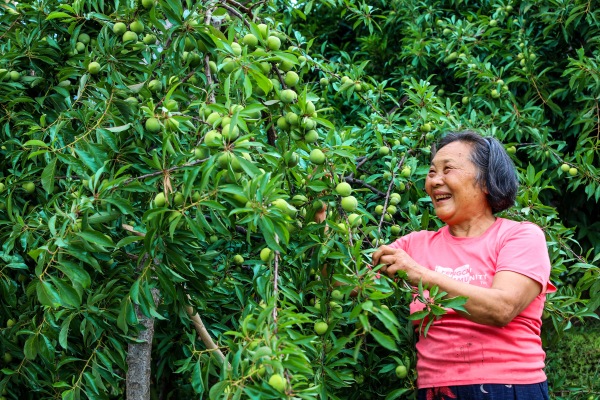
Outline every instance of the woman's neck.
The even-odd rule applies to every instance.
[[[478,237],[484,234],[495,222],[497,218],[492,214],[490,214],[485,216],[477,218],[472,219],[466,222],[459,224],[452,225],[448,225],[449,231],[452,236],[459,237]]]

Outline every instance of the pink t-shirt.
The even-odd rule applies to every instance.
[[[541,283],[542,291],[527,308],[504,327],[487,326],[470,321],[452,310],[433,323],[426,336],[420,335],[417,344],[418,361],[417,366],[419,388],[489,383],[508,384],[529,384],[542,382],[547,379],[543,370],[545,356],[540,339],[541,317],[547,292],[556,290],[549,281],[551,267],[544,234],[535,224],[498,218],[482,236],[471,238],[453,237],[446,226],[436,232],[426,231],[413,232],[395,241],[390,246],[403,249],[419,264],[463,282],[482,287],[491,287],[495,273],[501,271],[514,271]],[[423,305],[415,300],[410,307],[411,314],[422,309]]]

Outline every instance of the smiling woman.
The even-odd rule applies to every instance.
[[[493,138],[485,138],[472,131],[447,134],[439,143],[433,157],[424,188],[432,199],[436,214],[446,225],[436,232],[426,231],[414,232],[378,249],[373,256],[374,265],[384,264],[381,270],[391,277],[403,270],[409,283],[416,286],[421,282],[426,287],[437,286],[451,297],[467,296],[466,313],[451,310],[432,325],[427,335],[419,338],[417,345],[418,360],[417,367],[420,399],[452,399],[456,398],[487,399],[492,391],[506,399],[548,399],[546,377],[543,370],[545,357],[540,340],[541,319],[546,293],[555,289],[549,281],[550,263],[544,235],[540,228],[533,224],[508,220],[494,215],[513,205],[518,187],[514,165],[500,142]],[[422,304],[415,302],[410,305],[412,313],[422,310]]]

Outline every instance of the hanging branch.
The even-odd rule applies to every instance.
[[[201,339],[205,346],[218,360],[222,365],[225,360],[225,356],[216,344],[212,339],[201,318],[191,305],[186,306],[186,311],[192,321],[200,339]]]

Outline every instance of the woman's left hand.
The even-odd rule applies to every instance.
[[[383,263],[383,267],[379,270],[392,278],[395,276],[398,271],[403,271],[406,273],[408,282],[416,286],[420,280],[421,280],[426,269],[420,265],[403,250],[384,245],[374,252],[372,258],[374,267]]]

